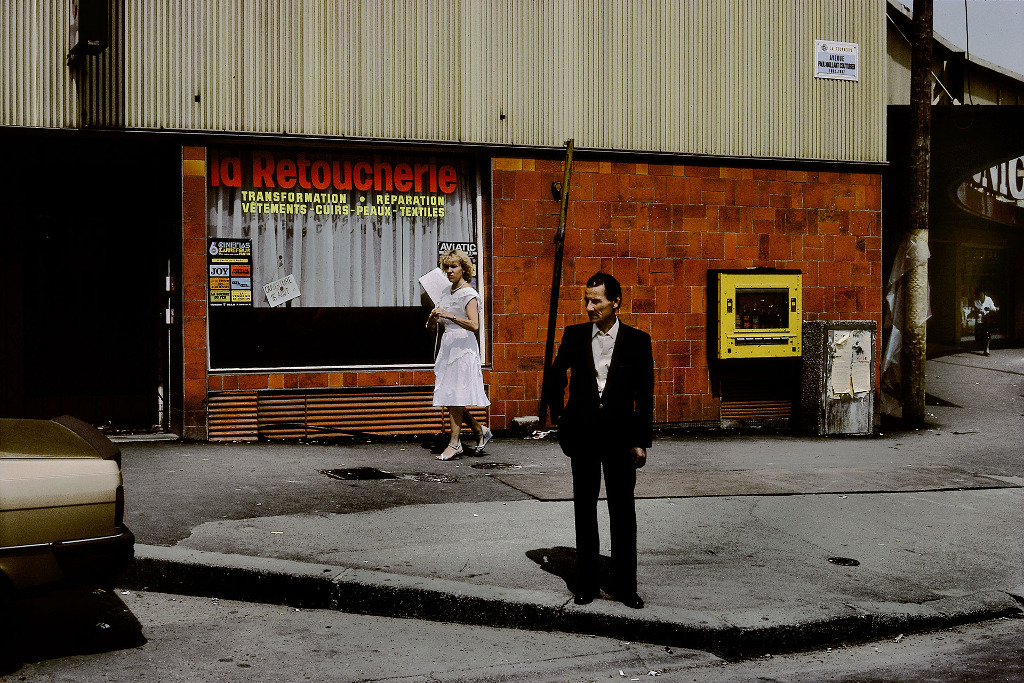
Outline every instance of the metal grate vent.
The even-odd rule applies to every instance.
[[[789,379],[784,376],[777,376],[773,373],[764,373],[755,368],[739,376],[723,378],[721,388],[720,418],[722,427],[731,427],[739,425],[762,427],[789,427],[793,416],[793,399]]]
[[[210,396],[208,402],[208,438],[212,441],[256,441],[258,417],[257,406],[257,395],[255,391],[248,392],[229,392]]]
[[[367,467],[358,467],[360,468],[338,469],[320,470],[320,473],[332,479],[345,480],[378,480],[397,479],[395,475],[375,468]]]
[[[521,469],[522,466],[517,464],[496,462],[483,462],[479,463],[471,464],[471,468],[482,470],[504,470]]]
[[[326,439],[330,437],[434,434],[447,430],[447,411],[432,406],[432,387],[397,387],[384,390],[273,390],[212,393],[208,400],[209,440],[214,441],[237,441]],[[488,423],[486,408],[475,408],[470,410],[477,420],[484,424]]]

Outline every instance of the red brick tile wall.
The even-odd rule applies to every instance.
[[[803,274],[805,320],[881,320],[881,180],[878,174],[584,160],[574,162],[558,311],[556,341],[565,325],[585,320],[581,299],[583,283],[598,269],[614,274],[624,286],[622,320],[653,334],[656,367],[655,418],[657,422],[691,422],[718,419],[719,404],[710,387],[706,345],[706,274],[709,269],[759,267],[799,269]],[[494,159],[492,241],[493,354],[491,419],[498,428],[510,426],[513,417],[537,414],[538,410],[559,203],[551,197],[551,183],[562,179],[562,161],[512,157]]]
[[[565,325],[584,320],[581,298],[583,282],[597,269],[613,273],[624,284],[623,320],[653,334],[656,369],[656,421],[686,422],[718,419],[718,401],[711,392],[706,356],[706,273],[708,269],[760,266],[800,269],[804,274],[804,318],[881,320],[881,186],[878,174],[824,172],[581,160],[574,162],[556,338]],[[483,374],[491,390],[491,423],[497,430],[510,427],[515,416],[537,415],[559,205],[551,196],[551,183],[562,179],[562,160],[496,158],[492,180],[491,231],[485,237],[491,252],[491,369]],[[185,147],[183,189],[183,328],[185,355],[184,437],[207,439],[206,400],[209,391],[432,385],[431,370],[403,370],[213,374],[207,373],[206,305],[205,147]]]

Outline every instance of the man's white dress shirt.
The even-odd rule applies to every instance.
[[[619,328],[619,322],[617,318],[607,333],[600,330],[596,323],[592,325],[592,346],[599,393],[603,395],[616,338]]]

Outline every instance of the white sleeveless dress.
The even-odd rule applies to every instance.
[[[487,407],[490,402],[484,390],[479,347],[476,334],[451,321],[442,318],[437,321],[443,329],[439,351],[434,364],[435,380],[433,406],[468,406]],[[479,294],[472,287],[464,286],[452,294],[450,288],[446,289],[437,306],[460,318],[465,318],[467,305],[472,301],[476,302],[479,314],[482,310]]]

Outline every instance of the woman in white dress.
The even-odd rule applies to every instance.
[[[461,457],[463,450],[460,437],[463,420],[477,437],[475,450],[480,453],[491,437],[490,430],[482,426],[466,408],[470,406],[484,407],[491,404],[484,390],[477,333],[479,329],[481,306],[480,296],[467,282],[476,272],[467,254],[460,250],[449,250],[440,257],[439,263],[451,283],[451,288],[446,290],[428,318],[427,329],[433,329],[440,323],[443,329],[439,351],[434,365],[435,379],[433,406],[448,407],[451,431],[450,443],[443,453],[435,457],[440,460],[451,460]]]

